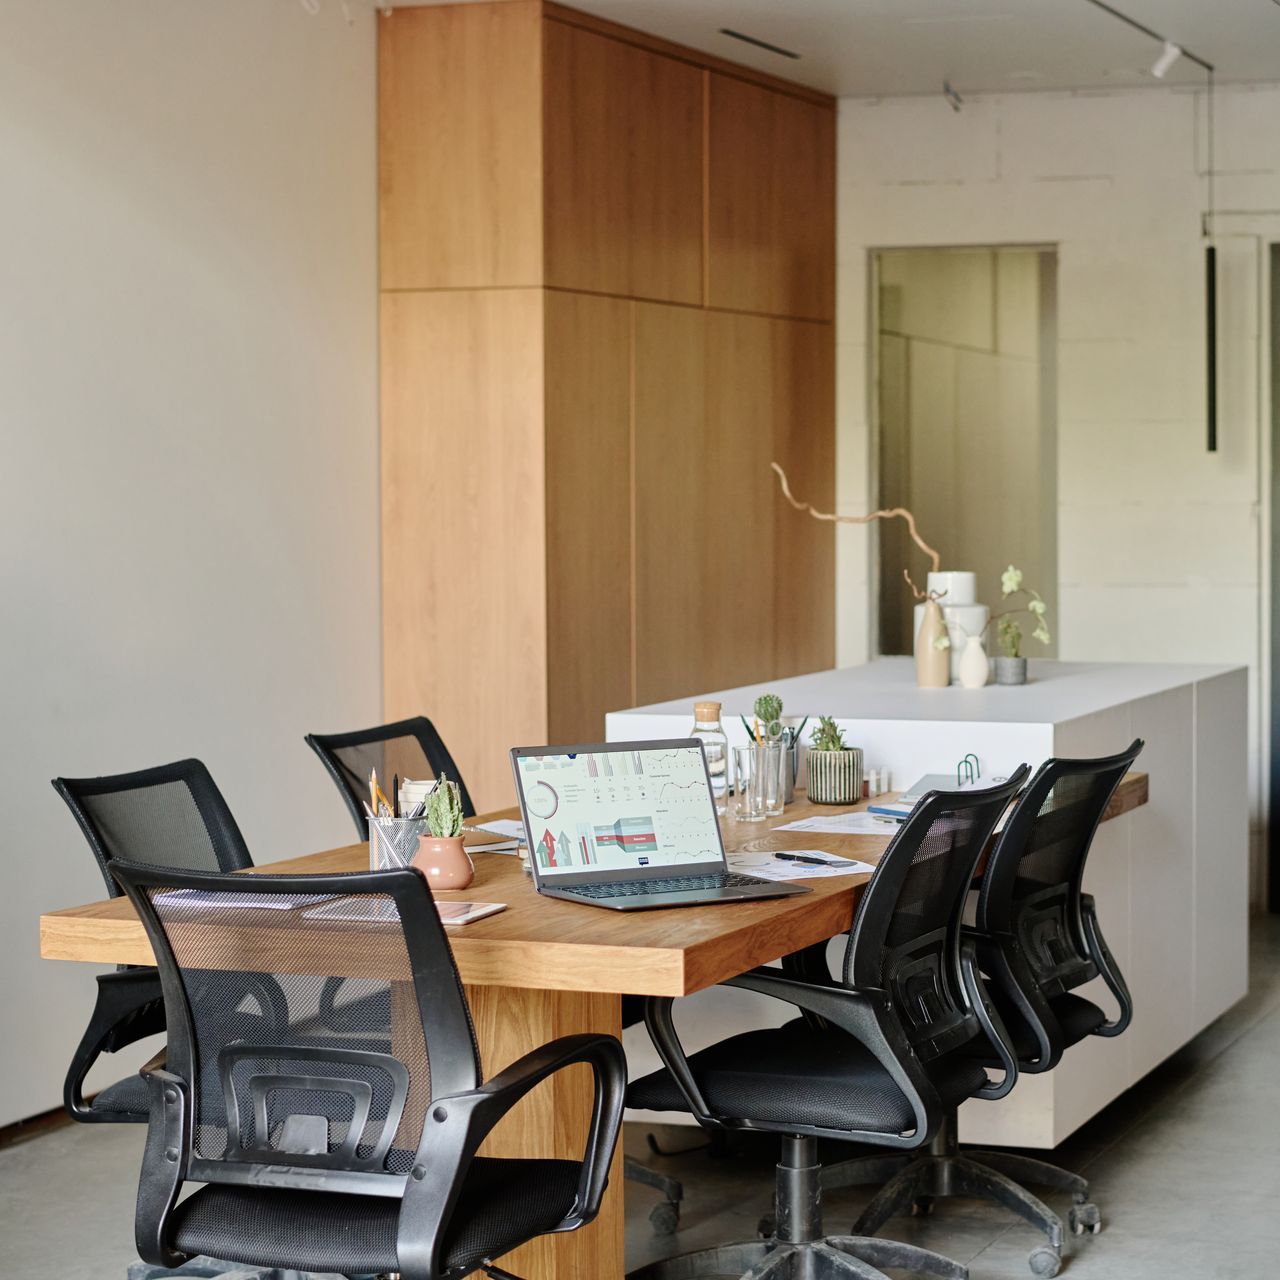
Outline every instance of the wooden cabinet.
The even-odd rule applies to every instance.
[[[606,710],[830,666],[834,657],[834,530],[783,506],[768,463],[778,457],[804,496],[823,506],[833,501],[834,102],[806,90],[547,2],[499,1],[395,10],[379,22],[379,157],[381,242],[384,710],[388,718],[424,713],[436,720],[482,810],[510,802],[509,744],[599,739]]]
[[[776,315],[830,320],[834,319],[835,173],[835,116],[829,107],[725,75],[708,75],[707,306]]]
[[[546,282],[549,286],[698,304],[702,293],[702,72],[690,64],[557,21],[544,25],[544,177]]]

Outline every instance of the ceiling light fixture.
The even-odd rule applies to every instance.
[[[720,28],[718,33],[778,55],[794,60],[800,60],[801,54],[770,43],[761,39],[727,28]]]
[[[1158,79],[1162,79],[1183,54],[1182,48],[1174,42],[1166,40],[1161,53],[1151,68],[1151,75]]]

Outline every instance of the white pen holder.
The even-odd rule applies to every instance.
[[[399,869],[408,866],[417,850],[419,836],[429,832],[426,817],[416,819],[384,817],[368,819],[370,835],[370,870]]]

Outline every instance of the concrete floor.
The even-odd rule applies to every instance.
[[[1276,1280],[1280,1265],[1280,917],[1253,922],[1251,992],[1241,1004],[1062,1145],[1053,1160],[1087,1174],[1106,1223],[1100,1236],[1069,1237],[1064,1275],[1081,1280]],[[133,1253],[131,1216],[144,1132],[141,1126],[72,1126],[0,1152],[0,1275],[6,1280],[122,1280]],[[631,1126],[626,1135],[627,1151],[683,1180],[686,1194],[681,1229],[675,1237],[654,1236],[647,1218],[657,1193],[627,1187],[627,1260],[629,1268],[664,1255],[751,1236],[769,1201],[776,1148],[768,1141],[751,1143],[720,1159],[700,1152],[663,1159],[649,1155],[642,1129]],[[950,1200],[929,1220],[898,1219],[884,1233],[937,1250],[969,1265],[974,1280],[1027,1280],[1026,1256],[1039,1235],[995,1207]],[[833,1232],[846,1231],[870,1191],[850,1189],[827,1197],[827,1221]],[[676,1146],[698,1136],[692,1130],[668,1130],[658,1136]],[[1067,1202],[1049,1198],[1065,1217]]]

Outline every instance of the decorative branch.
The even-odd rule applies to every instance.
[[[901,518],[906,522],[909,534],[915,544],[932,560],[932,572],[939,572],[941,563],[939,553],[926,543],[919,534],[912,513],[903,507],[879,510],[864,516],[851,516],[819,512],[810,504],[799,501],[791,493],[785,472],[775,460],[769,465],[777,473],[783,495],[794,508],[808,513],[815,519],[839,523],[865,524],[877,519]]]

